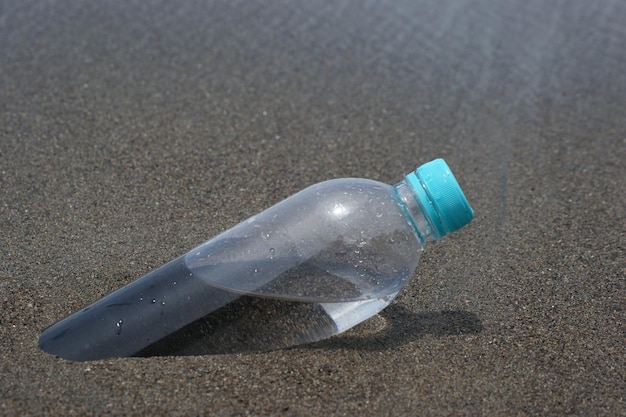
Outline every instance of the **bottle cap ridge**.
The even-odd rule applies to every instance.
[[[440,237],[457,230],[469,223],[474,218],[474,213],[454,176],[446,162],[442,159],[436,159],[421,166],[405,177],[418,197],[423,207]]]

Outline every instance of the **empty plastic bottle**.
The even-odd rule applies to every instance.
[[[424,244],[459,229],[472,220],[473,212],[448,166],[441,158],[421,166],[394,186],[363,179],[336,179],[313,185],[226,231],[176,259],[75,313],[43,331],[39,343],[40,349],[67,359],[81,361],[112,357],[210,353],[270,350],[318,340],[340,333],[367,319],[389,305],[413,274]]]

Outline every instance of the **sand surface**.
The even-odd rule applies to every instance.
[[[202,2],[135,1],[27,2],[8,0],[0,6],[0,415],[271,415],[275,416],[486,415],[626,415],[626,196],[626,3],[618,0],[552,2],[480,1],[454,2],[234,1],[207,5]],[[438,156],[448,160],[477,215],[472,225],[426,248],[413,279],[389,309],[347,333],[315,344],[265,353],[113,359],[81,363],[65,361],[37,349],[40,330],[263,209],[313,183],[338,177],[364,177],[394,184],[413,168]]]

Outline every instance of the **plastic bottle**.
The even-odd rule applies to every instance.
[[[180,257],[110,294],[43,331],[39,343],[40,349],[66,359],[81,361],[113,357],[210,353],[269,350],[319,340],[342,332],[376,314],[391,302],[412,276],[424,244],[429,240],[436,240],[472,221],[473,212],[446,163],[439,159],[423,165],[394,186],[363,179],[336,179],[313,185],[226,231]]]

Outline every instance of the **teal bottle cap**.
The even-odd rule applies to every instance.
[[[454,176],[446,162],[442,159],[436,159],[421,166],[405,177],[407,181],[417,196],[425,213],[429,218],[431,224],[436,230],[440,237],[457,230],[469,223],[474,218],[474,213]]]

